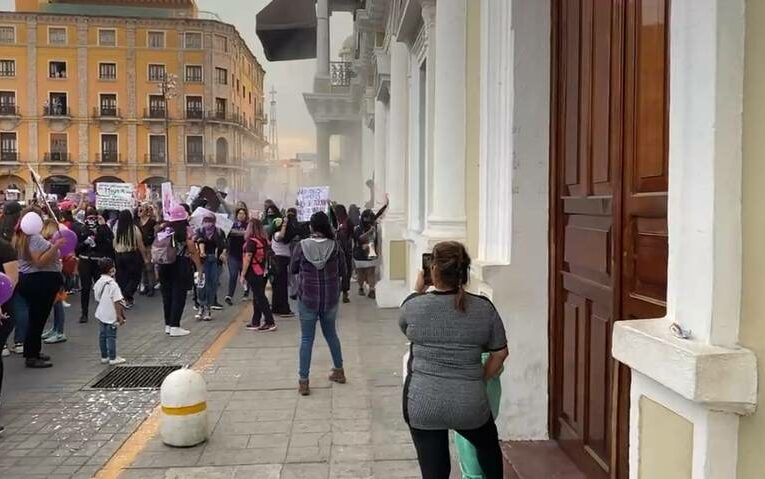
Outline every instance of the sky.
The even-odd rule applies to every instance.
[[[277,109],[280,158],[294,158],[296,153],[315,152],[315,127],[304,103],[302,94],[312,90],[315,67],[315,60],[309,60],[271,63],[265,60],[262,47],[255,33],[255,15],[271,1],[269,0],[197,0],[199,9],[216,13],[222,21],[233,24],[238,30],[266,71],[266,112],[270,109],[268,93],[273,85],[277,91]],[[331,59],[336,59],[343,40],[353,32],[352,19],[350,14],[333,14],[330,25],[331,37]],[[0,0],[0,10],[13,10],[13,0]]]

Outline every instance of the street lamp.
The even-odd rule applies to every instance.
[[[166,178],[168,182],[172,182],[170,176],[170,158],[169,153],[170,149],[169,138],[170,134],[169,101],[177,96],[178,92],[178,76],[171,73],[165,73],[162,77],[159,86],[159,93],[163,98],[163,102],[165,109],[165,145],[166,149],[165,153],[166,169]]]

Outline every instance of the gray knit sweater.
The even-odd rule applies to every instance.
[[[455,293],[432,293],[410,296],[402,305],[399,326],[411,343],[408,376],[404,391],[404,415],[409,425],[415,429],[432,430],[452,429],[457,430],[468,430],[480,428],[492,417],[483,379],[482,353],[503,350],[507,344],[504,326],[492,302],[484,297],[468,294],[466,298],[466,312],[462,313],[455,309]]]

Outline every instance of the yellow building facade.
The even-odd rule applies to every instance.
[[[15,12],[0,12],[0,190],[18,186],[28,198],[31,194],[29,169],[30,165],[42,176],[47,192],[62,195],[101,181],[116,181],[157,186],[169,177],[179,191],[191,185],[205,185],[242,192],[264,147],[263,81],[265,72],[234,27],[214,19],[199,18],[193,0],[140,2],[141,8],[129,1],[50,2],[35,0],[19,0]],[[167,96],[163,95],[163,86],[168,78],[177,78]]]

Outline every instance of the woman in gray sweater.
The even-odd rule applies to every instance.
[[[456,430],[475,446],[481,468],[488,479],[501,479],[503,466],[497,431],[488,401],[484,382],[497,374],[508,355],[507,342],[503,323],[491,301],[483,297],[467,293],[464,288],[469,278],[470,258],[463,245],[457,242],[443,242],[434,246],[431,273],[434,290],[428,293],[423,274],[418,279],[417,292],[408,298],[401,307],[400,327],[410,342],[410,354],[407,366],[408,373],[403,396],[404,418],[409,426],[424,479],[449,479],[450,469],[448,430]],[[482,352],[491,352],[485,366],[481,360]]]

